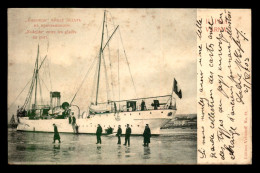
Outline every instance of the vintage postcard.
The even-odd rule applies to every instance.
[[[251,57],[251,9],[205,9],[115,8],[8,8],[8,164],[13,165],[26,165],[31,164],[54,165],[58,164],[67,165],[119,165],[136,164],[140,165],[213,164],[252,164]]]

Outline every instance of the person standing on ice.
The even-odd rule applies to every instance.
[[[127,145],[128,142],[128,146],[130,146],[130,142],[131,128],[130,129],[129,124],[127,124],[127,126],[125,136],[125,144],[123,145]]]
[[[101,145],[101,138],[102,132],[102,128],[99,123],[97,129],[96,133],[97,139],[97,143],[96,144],[100,143]]]
[[[142,146],[147,146],[148,147],[150,142],[151,132],[148,124],[146,124],[145,129],[143,134],[144,140],[144,145]]]
[[[58,140],[60,144],[60,137],[57,126],[54,124],[53,123],[54,129],[54,135],[53,142],[54,144],[56,140]]]
[[[122,130],[120,125],[118,125],[118,128],[116,136],[118,137],[118,143],[116,144],[121,144],[121,138]]]

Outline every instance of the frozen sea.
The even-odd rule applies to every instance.
[[[197,129],[185,129],[178,128],[174,129],[161,129],[161,135],[151,137],[151,142],[149,147],[143,147],[143,136],[131,136],[130,140],[131,144],[129,147],[123,145],[125,136],[121,137],[122,143],[121,145],[117,145],[117,137],[112,135],[108,136],[104,135],[102,137],[102,144],[96,144],[96,135],[78,134],[72,134],[60,133],[61,141],[60,145],[57,140],[53,145],[53,133],[44,133],[20,132],[12,129],[8,129],[8,164],[42,164],[46,165],[55,164],[71,164],[69,165],[82,164],[126,164],[196,164],[197,160]]]

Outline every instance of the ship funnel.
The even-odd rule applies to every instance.
[[[61,106],[60,105],[60,96],[61,98],[60,92],[50,92],[50,105],[51,109],[55,107]]]

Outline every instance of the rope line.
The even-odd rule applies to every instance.
[[[15,102],[21,94],[25,89],[29,83],[30,83],[32,79],[30,79],[22,90],[13,102],[9,107],[8,109],[12,107]]]
[[[119,90],[119,101],[120,99],[120,79],[119,66],[119,61],[120,63],[119,58],[119,48],[118,51],[118,82],[119,88],[118,86]],[[120,109],[120,102],[119,104],[119,111]]]
[[[113,97],[112,100],[116,99],[115,98],[114,85],[112,78],[113,77],[112,72],[112,65],[110,55],[110,49],[108,44],[109,58],[109,63],[110,67],[111,79],[112,93]],[[112,23],[113,27],[114,27],[113,31],[114,31],[116,27],[114,21],[110,12],[108,10],[107,12],[109,13]],[[107,29],[108,31],[108,28]]]
[[[32,82],[30,86],[30,88],[25,101],[24,105],[21,107],[24,108],[27,106],[28,102],[31,103],[31,99],[34,86],[35,78],[35,70],[34,68],[34,72],[31,80]],[[35,62],[35,66],[36,68],[36,64]]]
[[[129,63],[125,50],[124,45],[122,39],[121,32],[120,31],[120,27],[119,29],[119,33],[121,41],[123,47],[124,53],[128,67],[132,82],[132,83],[134,87],[136,98],[137,96],[136,92],[137,94],[136,89],[134,82],[131,71],[129,64]]]
[[[108,85],[108,79],[106,65],[105,60],[103,52],[102,54],[103,64],[105,73],[106,83],[107,96],[107,100],[109,100],[109,85],[108,87],[109,83]]]
[[[111,81],[112,95],[113,98],[112,99],[114,99],[114,90],[112,78],[112,66],[111,62],[110,49],[109,42],[107,46],[108,47],[108,51],[109,63],[110,71]],[[106,26],[107,36],[107,40],[109,39],[109,35],[108,32],[109,34],[107,24],[108,23],[107,16],[106,14]],[[109,91],[110,93],[110,88]],[[110,97],[108,98],[111,99]]]
[[[91,65],[86,74],[83,80],[80,85],[80,86],[74,96],[70,104],[71,105],[75,98],[78,92],[82,86],[90,71],[93,67],[93,65],[95,61],[96,60],[97,60],[95,57],[94,59],[91,64]]]
[[[45,87],[48,91],[50,91],[42,78],[39,78],[43,83]]]
[[[98,70],[98,63],[96,63],[96,67],[95,74],[93,79],[93,83],[92,88],[91,95],[90,99],[92,103],[92,100],[94,103],[94,96],[95,86],[97,78]]]
[[[43,105],[42,92],[41,84],[40,80],[41,82],[40,77],[38,73],[39,84],[40,90],[40,91],[41,104]]]

